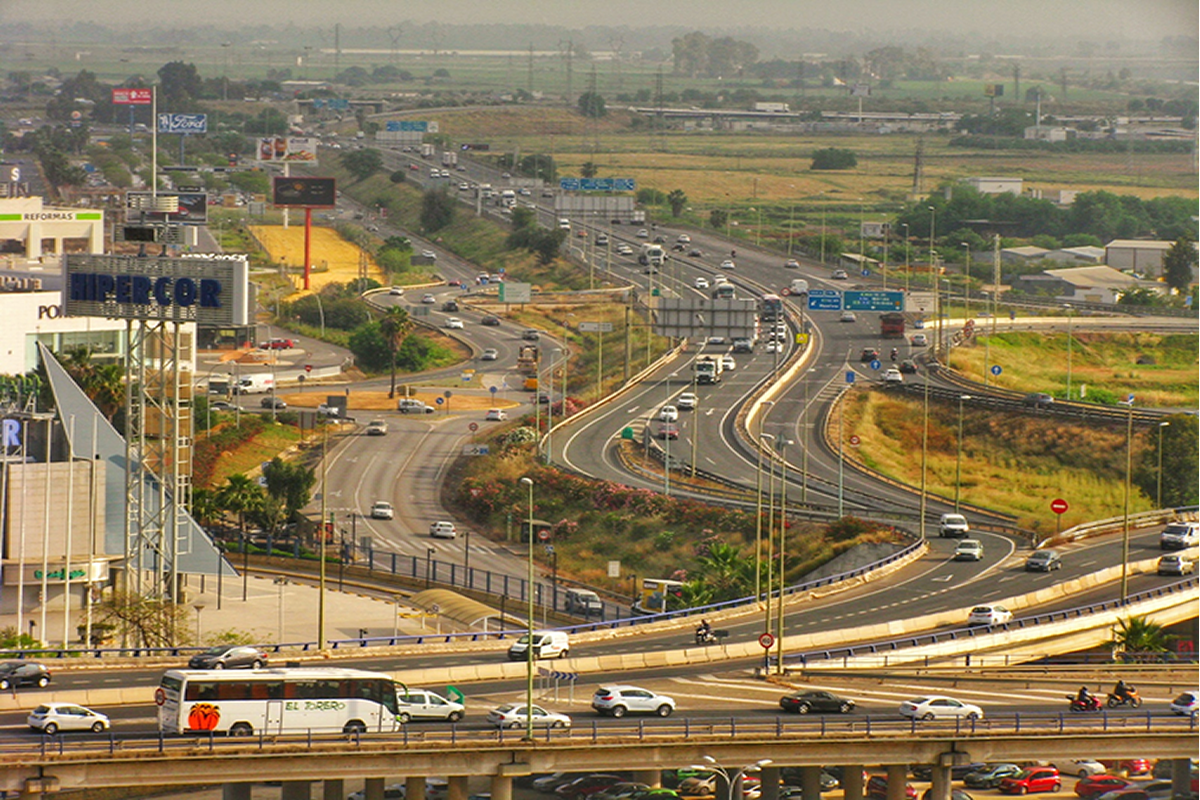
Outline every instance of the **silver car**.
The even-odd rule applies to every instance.
[[[32,729],[52,736],[60,731],[89,731],[100,733],[109,728],[110,722],[108,717],[83,706],[69,703],[48,703],[37,706],[27,717],[27,725]]]
[[[640,687],[629,685],[612,685],[599,687],[593,696],[591,705],[599,714],[622,718],[628,713],[652,713],[662,717],[667,717],[674,711],[675,703],[673,698],[661,695]]]

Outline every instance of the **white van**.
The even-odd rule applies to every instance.
[[[262,393],[273,391],[275,387],[275,381],[274,376],[267,374],[257,374],[241,377],[234,391],[238,394]]]
[[[567,633],[562,631],[534,631],[533,636],[533,652],[534,658],[566,658],[569,654],[569,639]],[[528,656],[529,634],[524,634],[510,646],[508,653],[509,659],[515,661],[527,660]]]
[[[939,532],[940,537],[945,538],[963,538],[967,536],[970,530],[969,524],[964,516],[960,514],[950,513],[942,515],[940,519]]]
[[[584,589],[570,589],[566,592],[565,601],[565,608],[568,613],[578,613],[586,616],[602,614],[603,610],[603,604],[596,592]]]

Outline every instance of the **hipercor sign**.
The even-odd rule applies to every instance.
[[[140,105],[148,105],[153,102],[152,89],[146,88],[112,88],[112,104]]]
[[[155,258],[120,256],[69,254],[65,258],[67,283],[64,299],[65,315],[156,321],[194,322],[205,325],[248,325],[250,320],[248,278],[248,265],[245,259]]]

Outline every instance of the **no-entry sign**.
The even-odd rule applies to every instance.
[[[1055,513],[1060,515],[1066,512],[1069,508],[1068,502],[1060,498],[1052,501],[1051,506],[1051,510]]]

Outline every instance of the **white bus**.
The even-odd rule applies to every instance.
[[[169,670],[164,674],[155,693],[160,732],[175,734],[222,732],[230,735],[281,734],[316,732],[394,732],[401,726],[395,682],[387,674],[339,668],[281,668],[258,670]]]

